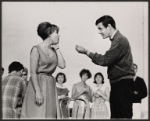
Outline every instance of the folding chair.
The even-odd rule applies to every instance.
[[[84,119],[86,111],[86,106],[87,106],[85,101],[82,99],[78,99],[72,100],[71,98],[67,97],[62,99],[61,98],[60,105],[61,109],[62,119],[69,119],[73,117],[71,117],[72,115],[72,108],[70,104],[72,103],[70,102],[76,102],[78,105],[78,101],[79,101],[83,102],[84,106],[84,110],[83,117]],[[63,108],[62,108],[64,101],[68,103],[66,103],[66,107],[68,114],[67,112],[67,117],[66,117],[62,114],[65,114],[63,112]],[[77,113],[78,115],[78,111],[77,109]],[[76,115],[76,117],[77,117],[77,116]]]
[[[68,97],[64,97],[66,98],[61,99],[59,103],[60,107],[60,111],[61,113],[62,119],[65,119],[70,117],[69,113],[69,109],[68,106],[70,98]],[[67,115],[64,114],[64,110],[66,114],[67,112]]]

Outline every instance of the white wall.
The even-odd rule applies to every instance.
[[[73,84],[80,81],[79,72],[84,68],[90,69],[93,75],[99,71],[103,73],[105,78],[105,82],[109,85],[106,72],[107,68],[98,66],[93,64],[90,59],[83,55],[78,54],[75,50],[75,45],[78,44],[83,46],[93,52],[96,52],[104,54],[110,47],[110,43],[109,39],[103,40],[96,27],[95,24],[96,19],[103,15],[111,15],[115,19],[117,27],[120,31],[123,34],[127,37],[131,45],[133,56],[134,61],[138,66],[139,69],[137,74],[145,79],[147,86],[148,84],[148,2],[2,2],[2,65],[5,69],[4,76],[8,74],[8,69],[9,64],[13,61],[19,61],[30,70],[29,63],[29,54],[32,46],[41,42],[42,42],[41,38],[37,34],[36,30],[39,23],[41,22],[48,21],[59,26],[60,28],[60,48],[63,54],[67,64],[67,67],[63,70],[58,68],[54,74],[54,76],[60,71],[66,73],[67,79],[66,86],[71,90]],[[147,98],[142,101],[143,109],[146,113],[148,110],[148,102]],[[86,83],[93,85],[93,77]],[[147,114],[144,118],[148,118]]]

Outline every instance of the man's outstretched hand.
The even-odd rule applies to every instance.
[[[83,47],[78,45],[77,44],[75,48],[78,53],[85,54],[87,53],[87,50]]]

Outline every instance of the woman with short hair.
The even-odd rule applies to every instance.
[[[65,83],[67,79],[66,80],[66,75],[64,73],[60,72],[56,75],[56,85],[58,96],[58,98],[60,106],[62,112],[60,113],[62,113],[62,117],[63,119],[68,118],[69,118],[69,111],[67,107],[67,104],[69,100],[68,94],[69,92],[68,88],[65,86],[64,87],[64,83]]]
[[[58,26],[55,25],[48,22],[43,22],[38,25],[37,32],[39,36],[43,39],[43,42],[42,42],[37,45],[33,46],[30,53],[30,68],[31,76],[26,93],[23,105],[21,116],[21,118],[30,119],[53,119],[60,118],[60,109],[58,104],[58,100],[55,79],[52,74],[54,73],[57,67],[61,68],[65,68],[65,61],[63,57],[59,48],[59,30]]]
[[[109,101],[109,94],[110,92],[108,87],[104,86],[104,77],[102,73],[98,72],[99,73],[96,73],[94,77],[94,82],[92,82],[96,84],[96,85],[93,89],[93,104],[91,110],[91,119],[107,119],[109,118],[109,114],[108,109],[105,103],[107,101]]]
[[[73,85],[72,92],[72,98],[73,100],[80,99],[84,100],[86,104],[86,107],[84,107],[80,100],[74,102],[72,113],[72,118],[75,119],[90,119],[90,102],[92,102],[92,91],[90,86],[86,84],[86,81],[92,76],[90,71],[86,69],[82,69],[79,75],[80,75],[81,78],[81,82],[79,82]]]

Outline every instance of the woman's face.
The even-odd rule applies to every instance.
[[[59,42],[59,37],[60,37],[59,33],[55,30],[50,36],[53,44],[58,44]]]
[[[97,84],[103,83],[102,82],[102,76],[101,75],[97,75],[95,78]]]
[[[84,74],[83,74],[81,78],[83,82],[84,81],[85,82],[88,78],[88,74],[86,73]]]
[[[64,76],[63,75],[59,75],[57,78],[57,82],[60,84],[62,84],[64,81]]]

